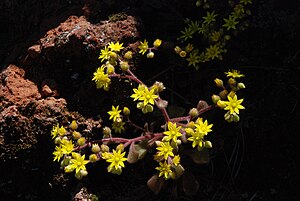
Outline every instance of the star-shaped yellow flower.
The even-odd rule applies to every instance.
[[[116,107],[112,106],[112,110],[108,112],[106,112],[110,115],[109,120],[113,119],[113,121],[116,121],[117,118],[120,117],[121,110],[119,110],[119,105]]]
[[[75,169],[76,174],[77,173],[81,170],[86,170],[86,169],[85,165],[90,162],[88,161],[90,160],[85,160],[85,155],[82,156],[78,153],[74,153],[73,151],[72,155],[73,159],[70,160],[71,166],[70,164],[70,168]]]
[[[244,75],[239,73],[241,72],[237,70],[231,70],[227,72],[224,73],[228,76],[227,77],[237,78],[244,77]]]
[[[110,44],[109,42],[108,48],[112,51],[118,52],[125,47],[121,46],[124,44],[122,43],[120,44],[119,42],[113,43],[112,41]]]
[[[227,106],[223,109],[225,110],[229,110],[230,114],[237,113],[235,114],[239,114],[239,109],[245,109],[245,107],[240,104],[243,102],[243,99],[238,100],[237,97],[237,95],[234,95],[232,99],[230,96],[227,96],[227,97],[229,101],[224,101],[224,102]]]
[[[161,142],[157,148],[156,148],[159,152],[158,151],[157,156],[163,156],[166,161],[169,156],[174,156],[173,151],[172,153],[173,149],[169,142]]]
[[[181,126],[179,126],[177,127],[176,123],[168,122],[168,131],[165,131],[164,134],[166,135],[163,139],[165,140],[163,141],[167,141],[174,140],[172,141],[176,142],[177,138],[182,136],[182,134],[180,132]]]

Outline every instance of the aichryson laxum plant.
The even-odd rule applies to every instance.
[[[196,158],[202,153],[213,147],[213,144],[206,138],[213,130],[213,124],[201,116],[205,113],[215,108],[222,109],[226,111],[224,119],[229,122],[239,122],[239,111],[246,108],[242,105],[243,99],[238,99],[237,92],[246,86],[238,80],[245,76],[236,70],[231,70],[225,73],[228,79],[226,84],[221,79],[217,78],[213,81],[220,90],[219,94],[212,95],[211,105],[201,99],[197,106],[190,109],[189,113],[184,116],[174,118],[170,118],[166,108],[168,107],[168,101],[161,98],[160,94],[163,93],[165,88],[163,83],[158,81],[149,86],[142,81],[131,71],[132,59],[135,55],[132,51],[123,52],[124,47],[122,42],[110,42],[101,51],[99,58],[102,64],[94,73],[92,80],[98,89],[109,90],[112,83],[111,79],[123,79],[133,84],[132,93],[128,101],[133,101],[140,112],[144,114],[153,112],[155,107],[160,111],[163,118],[160,128],[156,130],[150,129],[147,123],[135,122],[131,119],[132,113],[128,105],[111,105],[111,110],[107,112],[111,124],[103,127],[101,135],[102,139],[93,139],[82,135],[78,127],[80,123],[75,119],[68,125],[63,126],[58,124],[53,127],[51,134],[55,144],[54,161],[60,162],[61,166],[66,173],[73,173],[78,180],[88,175],[88,167],[90,163],[100,162],[101,163],[107,163],[107,171],[110,173],[120,175],[127,164],[135,163],[151,153],[153,154],[153,162],[156,163],[156,173],[149,180],[147,184],[157,194],[162,183],[167,180],[176,180],[184,174],[185,168],[181,161],[182,154],[188,154],[192,159]],[[147,58],[152,59],[156,50],[160,47],[162,42],[160,39],[156,39],[150,47],[147,40],[142,41],[138,47],[141,55],[147,54]],[[130,126],[135,129],[139,134],[131,138],[127,136],[134,136],[127,133]],[[182,151],[182,147],[185,147],[185,152]]]

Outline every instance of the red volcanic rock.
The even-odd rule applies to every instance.
[[[25,71],[22,69],[14,65],[9,65],[0,75],[0,100],[2,100],[0,104],[0,107],[3,107],[7,105],[14,105],[18,106],[26,104],[33,100],[36,100],[41,98],[41,94],[39,93],[38,88],[35,83],[25,78]]]

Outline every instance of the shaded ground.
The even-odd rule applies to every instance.
[[[112,101],[115,94],[103,100],[87,77],[94,71],[88,67],[97,64],[97,51],[106,42],[97,40],[103,32],[107,41],[121,39],[130,44],[132,49],[136,48],[135,39],[142,37],[160,37],[173,41],[181,27],[182,20],[192,10],[180,11],[183,3],[179,1],[158,3],[154,1],[128,1],[127,3],[115,1],[21,1],[4,1],[0,3],[0,15],[1,27],[7,27],[1,34],[1,68],[12,63],[24,67],[26,74],[14,65],[2,72],[1,84],[11,81],[15,83],[14,88],[5,91],[14,95],[9,101],[1,99],[0,109],[1,115],[0,129],[1,161],[0,193],[8,200],[70,200],[70,192],[78,192],[81,186],[71,177],[61,177],[58,165],[51,162],[53,146],[47,134],[55,121],[66,122],[75,117],[80,118],[86,129],[100,124],[96,115],[108,109],[101,107],[101,102]],[[297,167],[300,157],[296,139],[299,132],[298,126],[300,122],[299,101],[300,56],[299,47],[300,37],[299,6],[293,1],[288,1],[283,5],[281,1],[265,1],[254,4],[250,28],[236,37],[230,44],[228,53],[222,63],[213,63],[210,68],[197,72],[190,69],[170,69],[154,79],[164,80],[166,86],[174,86],[175,93],[172,103],[184,107],[196,104],[199,98],[208,99],[212,91],[209,81],[220,75],[225,69],[238,67],[246,76],[247,89],[244,93],[246,109],[239,125],[220,124],[215,130],[216,140],[224,142],[224,148],[213,154],[212,164],[194,168],[201,187],[198,196],[192,197],[184,196],[182,192],[178,192],[178,200],[298,200],[299,192],[297,185],[300,180]],[[107,168],[99,164],[84,185],[102,200],[173,200],[177,197],[172,192],[172,185],[156,197],[144,184],[153,173],[154,166],[149,159],[128,168],[120,177],[104,173]],[[121,22],[112,22],[117,29],[124,31],[114,35],[115,27],[109,32],[111,24],[97,24],[99,19],[107,20],[109,15],[121,11],[139,16],[138,20],[121,17]],[[136,69],[137,74],[151,82],[151,78],[159,73],[166,63],[160,65],[154,61],[154,68]],[[64,29],[47,32],[67,20],[69,24]],[[88,20],[68,16],[87,15]],[[30,125],[32,133],[26,133],[22,129]],[[44,36],[53,40],[36,42]],[[222,119],[222,114],[216,113],[215,121]],[[88,22],[95,27],[91,30],[87,29]],[[84,98],[94,95],[95,101]],[[34,100],[32,105],[23,102]],[[15,94],[19,95],[22,99],[15,99]],[[55,44],[54,49],[46,44]],[[33,87],[28,92],[21,90]],[[27,49],[33,45],[27,56]],[[56,85],[50,80],[56,80]],[[128,36],[129,31],[134,35]],[[192,1],[185,1],[186,5]],[[68,80],[62,82],[66,76]]]

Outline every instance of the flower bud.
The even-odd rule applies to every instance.
[[[162,41],[163,40],[157,39],[156,39],[153,44],[153,46],[157,48],[161,45]]]
[[[101,149],[100,148],[98,144],[93,144],[92,147],[92,151],[93,153],[97,153],[100,152]]]
[[[223,83],[224,82],[220,79],[216,78],[214,81],[217,87],[224,88]]]
[[[194,48],[192,44],[188,43],[189,44],[185,47],[185,51],[188,53],[191,52]]]
[[[174,51],[178,54],[182,51],[180,47],[178,46],[177,45],[174,49]]]
[[[61,142],[61,138],[60,137],[56,137],[54,140],[55,145],[56,144],[60,144]]]
[[[107,64],[106,67],[106,71],[108,75],[114,74],[115,70],[114,66],[110,64]]]
[[[101,144],[101,151],[104,152],[109,152],[109,147],[107,145],[103,144]]]
[[[238,89],[242,89],[246,88],[244,84],[245,83],[238,83],[237,85]]]
[[[207,102],[203,100],[200,100],[197,105],[197,110],[200,111],[206,109],[208,106]]]
[[[205,141],[204,143],[204,147],[207,148],[212,148],[212,143],[209,141]]]
[[[239,122],[240,118],[238,114],[234,113],[233,112],[232,117],[233,121],[235,122]]]
[[[163,109],[167,107],[168,105],[168,101],[160,99],[157,101],[157,106],[159,109]]]
[[[142,111],[144,114],[148,113],[153,112],[153,108],[154,109],[152,105],[148,104],[142,109]]]
[[[222,109],[223,109],[227,106],[225,102],[221,100],[220,99],[217,103],[217,106]]]
[[[67,157],[66,157],[62,160],[60,165],[62,166],[60,167],[64,167],[69,165],[71,157],[69,156]]]
[[[109,53],[110,59],[112,59],[116,60],[118,56],[115,52],[110,51]]]
[[[102,130],[104,136],[106,137],[110,137],[111,135],[111,129],[109,127],[105,126]]]
[[[62,125],[58,130],[58,134],[61,136],[64,136],[65,135],[67,131],[66,130]]]
[[[212,101],[215,105],[219,100],[221,100],[220,96],[213,94],[212,97]]]
[[[128,62],[122,61],[120,63],[120,67],[122,71],[127,72],[125,71],[129,70],[129,66]]]
[[[70,123],[70,127],[72,130],[76,130],[78,127],[76,120],[72,120],[71,125]]]
[[[87,176],[88,172],[85,170],[80,170],[81,175],[83,176]]]
[[[85,139],[84,137],[80,137],[77,141],[77,144],[80,146],[84,145],[86,140]]]
[[[236,93],[233,91],[229,91],[231,92],[227,95],[232,98],[234,97]]]
[[[107,63],[108,64],[110,64],[114,66],[118,66],[116,65],[118,64],[116,59],[112,58],[111,57]]]
[[[138,110],[139,109],[143,109],[144,107],[144,106],[143,102],[138,102],[137,105]]]
[[[74,171],[74,167],[73,167],[70,165],[66,166],[64,169],[65,173],[70,173]]]
[[[124,149],[124,146],[121,142],[116,148],[116,151],[119,151],[120,149],[121,153]]]
[[[180,51],[179,53],[180,57],[184,58],[184,56],[185,58],[187,54],[186,51]]]
[[[109,85],[104,85],[103,89],[106,91],[109,91],[110,88]]]
[[[150,59],[154,58],[154,52],[150,52],[147,54],[147,58],[152,58]]]
[[[234,78],[230,78],[229,80],[228,78],[228,84],[232,86],[235,86],[236,84],[236,80]]]
[[[202,1],[201,0],[197,0],[196,3],[196,7],[200,7],[202,5]]]
[[[228,94],[228,91],[226,90],[222,90],[219,94],[219,95],[221,98],[222,99],[226,99]]]
[[[160,146],[162,142],[160,141],[155,141],[156,146],[159,147]]]
[[[124,107],[123,109],[123,113],[125,116],[129,116],[130,114],[130,109],[128,107]]]
[[[157,93],[162,92],[165,88],[163,83],[158,81],[156,81],[153,86],[155,88],[155,92]]]
[[[132,59],[133,55],[132,57],[132,51],[128,51],[124,54],[124,58],[129,60]]]
[[[91,154],[89,157],[90,162],[94,163],[95,162],[99,159],[98,158],[96,154]]]
[[[192,119],[198,116],[199,114],[198,110],[196,108],[192,108],[191,110],[190,108],[189,115],[190,115]]]
[[[80,132],[76,131],[73,131],[72,135],[75,140],[78,140],[81,136]]]

